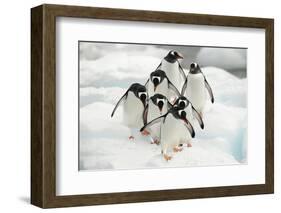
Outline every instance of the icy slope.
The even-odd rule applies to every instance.
[[[205,128],[202,132],[197,124],[195,127],[196,137],[192,142],[193,147],[189,148],[185,147],[182,152],[174,154],[172,161],[166,162],[160,154],[160,146],[149,143],[149,138],[140,136],[133,141],[128,140],[129,130],[127,127],[122,125],[122,108],[118,109],[114,118],[109,118],[115,104],[125,91],[125,87],[116,85],[104,87],[85,87],[80,89],[81,96],[80,121],[80,169],[94,170],[99,169],[134,169],[147,168],[170,167],[197,166],[206,166],[227,165],[244,163],[246,158],[247,136],[247,119],[246,100],[247,82],[236,78],[221,69],[212,67],[202,69],[214,91],[215,98],[215,104],[208,104],[204,117]],[[133,80],[130,82],[135,82],[141,79],[146,79],[147,73],[140,72],[136,75],[122,71],[122,65],[113,67],[112,65],[104,66],[112,69],[107,76],[107,80],[113,82],[118,72],[122,72],[120,79]],[[158,60],[155,58],[151,57],[146,61],[151,61],[148,66],[153,66]]]

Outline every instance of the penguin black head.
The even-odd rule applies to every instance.
[[[169,110],[170,114],[171,112],[175,118],[183,120],[187,120],[186,116],[186,112],[184,110],[177,106],[174,107]]]
[[[169,110],[169,113],[173,113],[172,114],[176,119],[180,119],[180,120],[184,121],[184,122],[190,133],[192,138],[196,137],[195,136],[195,132],[194,129],[191,124],[188,120],[186,116],[187,116],[187,113],[182,109],[177,106],[174,107]]]
[[[185,108],[189,105],[189,101],[186,97],[182,96],[178,97],[178,98],[174,104],[174,106],[176,106],[180,109],[184,109]]]
[[[165,103],[167,100],[167,99],[164,95],[160,94],[156,94],[150,98],[152,100],[153,104],[157,105],[159,109],[160,112],[162,112],[163,107]]]
[[[183,110],[179,110],[178,112],[179,116],[182,120],[186,120],[186,112]]]
[[[145,94],[147,93],[139,93],[140,100],[141,100],[144,106],[145,106],[146,102],[147,95]]]
[[[166,76],[165,72],[162,70],[157,70],[155,71],[150,74],[150,78],[151,80],[154,85],[154,91],[155,91],[158,85],[163,81]]]
[[[193,74],[196,74],[201,72],[201,70],[198,64],[196,63],[191,63],[190,66],[190,71],[189,72]]]
[[[165,60],[171,63],[173,63],[177,61],[179,59],[183,59],[183,57],[179,52],[172,50],[170,51],[168,51],[170,52],[166,55]]]
[[[146,87],[138,83],[134,83],[134,85],[133,83],[129,89],[129,91],[132,91],[135,95],[137,98],[141,100],[144,106],[146,105],[147,95]]]

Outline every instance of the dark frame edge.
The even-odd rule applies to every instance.
[[[48,208],[56,196],[56,180],[55,175],[56,163],[55,139],[56,123],[56,96],[55,92],[56,88],[55,67],[55,18],[51,12],[52,10],[48,9],[46,5],[41,5],[31,9],[31,116],[31,198],[31,204],[43,208]]]
[[[44,207],[43,203],[44,203],[43,173],[42,161],[43,157],[43,144],[42,133],[43,135],[42,126],[42,115],[43,111],[42,102],[42,95],[43,89],[42,84],[43,62],[43,7],[42,5],[31,9],[31,204],[35,205],[39,207]]]
[[[266,143],[265,151],[266,155],[266,179],[267,191],[270,193],[274,193],[274,19],[268,19],[267,24],[265,28],[265,36],[266,52],[265,63],[266,61],[265,67],[266,73],[265,71],[266,77],[266,113],[265,111],[266,117],[265,121],[266,131],[265,139]]]
[[[71,207],[95,205],[100,205],[121,204],[130,203],[153,202],[169,201],[182,200],[192,199],[215,198],[255,195],[269,194],[273,193],[269,189],[267,184],[259,184],[257,185],[246,185],[214,187],[187,189],[170,190],[150,191],[123,192],[119,193],[78,195],[55,196],[53,200],[47,204],[44,208],[54,208]]]

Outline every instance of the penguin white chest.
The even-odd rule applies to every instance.
[[[168,78],[174,85],[180,92],[182,87],[183,81],[181,79],[178,62],[170,63],[165,60],[163,60],[160,68],[165,72]]]
[[[162,122],[161,129],[161,142],[162,150],[164,154],[168,152],[167,151],[171,150],[174,146],[177,146],[180,142],[180,136],[178,130],[179,125],[183,125],[182,121],[178,119],[174,118],[174,116],[170,114],[166,116],[165,122]]]
[[[160,111],[158,107],[159,106],[157,106],[150,101],[149,103],[148,114],[147,118],[148,122],[160,116],[161,116]],[[163,109],[163,113],[166,113],[165,106],[164,104]]]
[[[186,94],[185,94],[187,98],[191,102],[195,109],[199,111],[201,113],[205,105],[206,99],[206,92],[205,88],[204,77],[201,73],[195,74],[190,74],[189,72],[188,77],[188,81],[187,85]]]
[[[147,119],[148,123],[149,122],[154,119],[166,113],[167,111],[167,104],[164,104],[162,111],[162,113],[160,113],[158,106],[154,105],[150,100],[149,105]],[[154,139],[154,137],[159,138],[160,136],[160,125],[162,124],[158,123],[160,124],[156,124],[150,127],[149,128],[151,135]]]
[[[185,126],[183,122],[178,122],[178,131],[180,143],[184,143],[190,141],[192,138],[189,131],[188,130]],[[193,119],[194,119],[193,117],[191,104],[189,104],[184,110],[186,113],[186,117],[187,119],[191,124],[193,127]]]
[[[144,107],[140,99],[137,98],[132,92],[128,92],[128,95],[126,100],[124,103],[124,108],[123,106],[124,114],[123,112],[124,120],[124,124],[131,128],[141,128],[143,125],[143,113]]]
[[[192,107],[190,103],[184,110],[186,113],[186,117],[189,122],[193,125],[193,120],[194,118],[192,112]]]
[[[148,93],[150,97],[156,94],[161,94],[167,97],[169,93],[168,84],[167,79],[163,79],[163,81],[157,86],[155,92],[154,90],[154,86],[152,82],[150,80],[149,82],[148,89]]]

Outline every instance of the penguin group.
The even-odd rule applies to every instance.
[[[140,131],[142,135],[150,137],[152,144],[161,145],[161,153],[165,160],[169,161],[172,157],[171,152],[177,152],[182,151],[183,144],[187,144],[188,147],[191,147],[191,141],[195,136],[194,126],[196,121],[203,130],[204,128],[203,115],[203,111],[206,104],[206,91],[208,92],[211,102],[214,103],[214,98],[212,90],[207,80],[200,67],[197,63],[191,63],[187,76],[178,60],[184,57],[177,51],[171,50],[161,61],[155,71],[151,72],[149,78],[144,85],[137,83],[133,83],[127,90],[117,103],[113,110],[111,117],[113,117],[116,110],[122,103],[123,107],[123,117],[125,125],[129,127],[131,131],[129,139],[133,141],[135,133],[134,130]]]

